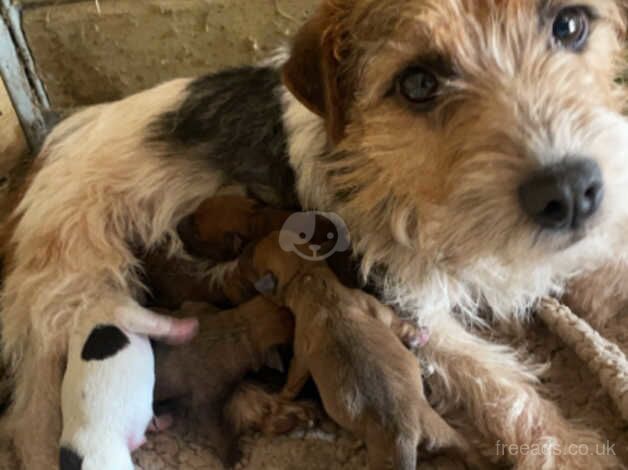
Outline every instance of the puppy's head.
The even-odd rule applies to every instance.
[[[240,260],[242,271],[247,280],[253,284],[258,292],[270,298],[277,299],[281,297],[284,288],[304,267],[307,262],[295,253],[282,248],[280,242],[280,231],[272,233],[257,243],[246,248]]]
[[[547,262],[582,241],[612,231],[616,220],[626,215],[625,192],[628,182],[628,126],[621,114],[625,91],[618,83],[624,27],[622,9],[616,0],[327,0],[295,39],[292,54],[283,70],[284,83],[302,104],[324,118],[333,151],[317,158],[316,168],[327,185],[327,209],[339,213],[349,226],[356,251],[363,255],[366,269],[381,262],[401,275],[424,277],[434,265],[460,273],[489,258],[509,267]]]
[[[252,238],[250,223],[255,214],[261,210],[259,204],[254,200],[240,196],[225,195],[212,197],[202,203],[195,213],[183,219],[178,226],[178,233],[187,250],[194,255],[208,258],[217,261],[225,261],[234,259],[241,253],[243,248]]]

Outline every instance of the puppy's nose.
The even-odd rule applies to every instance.
[[[309,246],[312,251],[312,252],[316,253],[321,249],[321,245],[315,244],[310,244]]]
[[[595,161],[588,159],[577,159],[546,167],[534,173],[519,189],[520,204],[525,212],[541,227],[554,230],[567,229],[577,229],[599,209],[604,195],[604,184],[601,170]]]

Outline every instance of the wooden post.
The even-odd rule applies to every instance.
[[[9,174],[21,158],[25,156],[28,151],[28,146],[17,115],[14,109],[6,88],[3,81],[0,79],[0,185]]]

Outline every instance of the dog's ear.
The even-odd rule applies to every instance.
[[[284,66],[282,71],[284,84],[308,109],[324,118],[326,122],[327,132],[332,143],[338,143],[344,136],[346,121],[346,105],[348,101],[347,91],[340,73],[341,48],[343,37],[341,23],[343,15],[341,9],[337,4],[342,2],[326,1],[313,16],[300,30],[294,39],[290,57]]]

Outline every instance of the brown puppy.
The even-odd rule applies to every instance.
[[[471,463],[478,462],[463,438],[434,411],[425,399],[419,363],[412,353],[405,348],[397,336],[407,336],[407,326],[397,318],[393,311],[368,294],[342,286],[325,263],[305,261],[296,254],[283,251],[280,247],[278,233],[273,233],[256,245],[251,257],[251,270],[256,279],[256,286],[272,300],[291,309],[296,319],[294,356],[282,397],[289,400],[295,398],[311,374],[316,383],[326,411],[339,424],[366,441],[370,468],[379,470],[391,467],[398,470],[416,469],[417,446],[426,439],[429,448],[450,447],[460,452]]]
[[[189,253],[206,259],[229,261],[215,265],[210,269],[200,267],[192,261],[179,259],[164,262],[163,256],[145,263],[150,273],[158,273],[149,284],[162,292],[167,292],[171,298],[178,295],[171,292],[173,285],[183,285],[183,290],[187,295],[186,300],[200,300],[209,302],[238,304],[254,295],[249,282],[243,282],[246,276],[236,258],[242,254],[243,248],[275,231],[285,229],[299,234],[299,238],[290,241],[291,249],[300,250],[308,256],[325,258],[343,284],[352,287],[365,287],[358,278],[358,261],[353,255],[346,230],[341,221],[332,219],[336,215],[320,212],[293,212],[265,206],[254,200],[243,196],[230,195],[212,197],[204,201],[194,213],[186,218],[179,224],[178,233]],[[326,253],[307,252],[314,246]],[[174,268],[176,275],[170,274]]]
[[[247,245],[287,226],[293,231],[300,231],[304,235],[299,241],[299,248],[307,250],[309,246],[325,246],[331,241],[338,245],[341,236],[336,225],[325,214],[316,212],[298,213],[271,208],[245,196],[230,195],[207,198],[193,214],[185,218],[178,226],[178,233],[188,252],[202,260],[186,257],[172,257],[164,250],[152,251],[143,257],[147,285],[151,288],[156,306],[175,309],[185,301],[200,301],[223,305],[237,305],[253,297],[256,293],[249,282],[244,282],[246,277],[236,259]],[[357,265],[346,243],[346,249],[331,252],[326,258],[343,283],[357,288]]]
[[[292,212],[273,208],[262,205],[256,200],[242,196],[232,195],[226,195],[209,198],[203,202],[193,214],[187,217],[179,224],[178,232],[187,249],[191,254],[216,261],[226,261],[234,259],[241,254],[243,248],[249,243],[259,239],[274,231],[281,228]]]
[[[247,373],[260,368],[276,346],[292,343],[294,322],[290,312],[259,296],[235,309],[214,313],[211,306],[199,304],[187,304],[181,313],[185,315],[198,315],[200,324],[198,335],[186,345],[174,347],[159,344],[155,346],[155,366],[156,372],[155,403],[175,400],[187,411],[196,416],[203,429],[215,446],[219,457],[227,464],[233,463],[237,456],[236,438],[241,429],[239,416],[225,416],[222,409],[227,405],[230,412],[238,407],[229,398]],[[297,410],[295,405],[291,410],[283,410],[284,414]],[[248,416],[248,427],[255,420]],[[257,419],[265,418],[258,413]],[[264,428],[263,422],[257,427]]]
[[[178,233],[185,246],[186,251],[197,258],[181,256],[171,256],[166,249],[154,250],[142,256],[145,276],[144,283],[150,287],[154,305],[174,310],[187,301],[207,302],[218,305],[237,305],[255,295],[248,284],[240,284],[243,277],[237,268],[237,264],[221,263],[236,259],[247,244],[280,229],[292,212],[264,206],[255,200],[247,197],[234,195],[225,195],[206,199],[194,213],[185,218],[178,226]]]
[[[170,256],[163,250],[156,250],[143,257],[144,269],[143,283],[150,288],[151,296],[149,305],[172,310],[178,309],[184,302],[204,302],[223,307],[235,306],[254,297],[256,293],[252,288],[249,282],[244,282],[244,278],[240,272],[238,262],[236,261],[216,265],[210,261],[196,259],[185,256]]]

